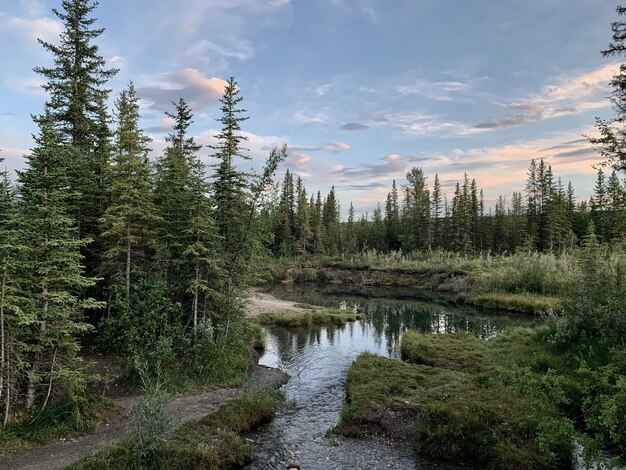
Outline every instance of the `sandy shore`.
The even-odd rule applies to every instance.
[[[311,311],[297,306],[298,302],[287,301],[278,299],[270,294],[254,291],[250,295],[250,299],[246,311],[247,315],[251,317],[266,313],[283,312],[290,312],[305,313],[303,312]]]

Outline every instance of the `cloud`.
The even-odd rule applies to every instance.
[[[290,145],[289,148],[290,151],[299,152],[314,152],[319,151],[323,152],[336,154],[350,149],[350,145],[346,143],[337,141],[332,141],[322,146],[310,146]]]
[[[330,3],[335,7],[344,10],[346,13],[351,14],[355,11],[360,13],[373,24],[377,24],[379,20],[379,15],[376,9],[374,8],[372,0],[330,0]]]
[[[335,177],[339,178],[339,181],[345,182],[350,179],[356,180],[363,179],[389,179],[402,177],[410,164],[422,161],[431,160],[431,157],[410,157],[393,154],[380,158],[381,163],[373,163],[352,167],[337,166],[332,172]]]
[[[370,127],[367,125],[355,122],[349,122],[340,126],[341,131],[342,130],[349,131],[356,131],[368,129]]]
[[[146,128],[145,131],[149,133],[159,134],[163,134],[172,132],[175,121],[174,119],[169,117],[170,116],[166,116],[159,119],[157,124]]]
[[[411,113],[388,115],[389,125],[400,129],[404,133],[411,136],[436,136],[449,137],[450,135],[465,136],[479,133],[484,131],[484,129],[477,128],[458,121],[447,121],[438,116],[425,114],[417,112]]]
[[[368,191],[376,189],[387,188],[389,185],[378,182],[374,182],[370,183],[361,184],[347,185],[342,185],[337,187],[348,191]]]
[[[42,78],[36,77],[21,78],[17,77],[8,77],[5,82],[8,87],[12,90],[31,95],[37,96],[46,95],[42,87],[46,82]]]
[[[481,130],[497,129],[533,123],[602,108],[609,107],[606,98],[609,92],[609,81],[618,71],[618,64],[612,63],[594,70],[574,75],[561,76],[551,80],[547,85],[543,86],[540,92],[512,102],[501,105],[505,111],[505,115],[496,119],[478,123],[474,127]]]
[[[227,82],[220,78],[213,77],[209,78],[203,75],[198,69],[186,68],[176,72],[164,75],[160,81],[153,85],[139,86],[137,90],[138,95],[153,107],[161,111],[170,110],[172,102],[183,97],[194,110],[198,111],[216,103],[222,96]]]
[[[5,31],[19,36],[35,44],[37,39],[41,39],[50,42],[57,40],[63,30],[63,26],[59,21],[45,16],[39,17],[25,17],[11,16],[0,12],[0,31]]]
[[[186,55],[191,56],[197,56],[206,51],[213,51],[226,58],[235,58],[242,61],[252,58],[254,54],[254,51],[251,44],[246,41],[232,38],[224,41],[229,44],[219,45],[214,42],[204,39],[197,42],[189,48]]]
[[[328,122],[329,118],[327,114],[323,112],[308,113],[302,110],[295,111],[293,118],[294,122],[298,124],[322,124]]]
[[[451,101],[455,95],[468,93],[469,88],[468,84],[456,81],[431,81],[420,79],[410,85],[401,86],[397,87],[397,91],[403,95],[409,95],[414,94],[421,95],[433,100],[442,101]]]

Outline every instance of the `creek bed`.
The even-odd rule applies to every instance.
[[[275,326],[267,327],[267,339],[266,350],[260,358],[260,364],[278,368],[292,376],[284,388],[288,399],[295,404],[276,417],[274,421],[253,436],[256,459],[247,469],[285,469],[290,462],[298,461],[303,469],[397,469],[436,468],[431,462],[419,464],[408,447],[388,442],[380,438],[350,439],[327,433],[338,423],[345,395],[344,384],[347,369],[360,353],[369,352],[388,357],[399,357],[400,337],[407,328],[437,334],[467,331],[481,338],[487,338],[513,326],[532,326],[541,321],[534,317],[485,313],[477,309],[448,306],[421,298],[421,292],[414,292],[416,299],[402,291],[376,289],[364,291],[343,291],[340,286],[279,286],[270,291],[276,298],[336,308],[357,309],[366,313],[365,319],[342,326],[335,325],[302,327],[289,329]]]

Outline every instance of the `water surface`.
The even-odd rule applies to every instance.
[[[366,351],[389,357],[398,357],[401,334],[408,329],[416,329],[426,333],[439,334],[466,331],[481,338],[488,338],[512,326],[519,325],[532,325],[538,322],[537,318],[488,313],[474,309],[449,306],[424,298],[425,293],[418,291],[373,289],[361,290],[337,286],[279,286],[270,291],[276,298],[337,308],[358,309],[366,313],[365,319],[342,326],[315,326],[290,329],[272,326],[267,328],[267,347],[260,359],[261,364],[279,368],[292,376],[284,388],[287,398],[295,402],[295,406],[278,415],[273,422],[254,436],[257,459],[247,468],[254,469],[286,468],[287,464],[296,460],[300,462],[303,469],[399,469],[434,468],[430,463],[419,466],[410,451],[376,439],[348,439],[327,436],[327,431],[337,424],[345,395],[344,384],[347,369],[359,354]]]

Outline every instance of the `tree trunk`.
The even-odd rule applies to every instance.
[[[125,274],[126,288],[126,298],[128,299],[130,295],[131,275],[131,249],[130,228],[130,224],[127,224],[127,241],[126,264]]]
[[[193,303],[192,309],[193,313],[193,324],[194,336],[195,338],[198,322],[198,314],[199,292],[200,270],[198,262],[196,263],[195,270],[195,281]]]
[[[5,362],[6,362],[6,357],[5,353],[6,349],[5,332],[5,318],[4,314],[5,304],[6,282],[6,266],[3,270],[0,292],[0,398],[1,400],[4,388],[4,381],[7,370]]]

